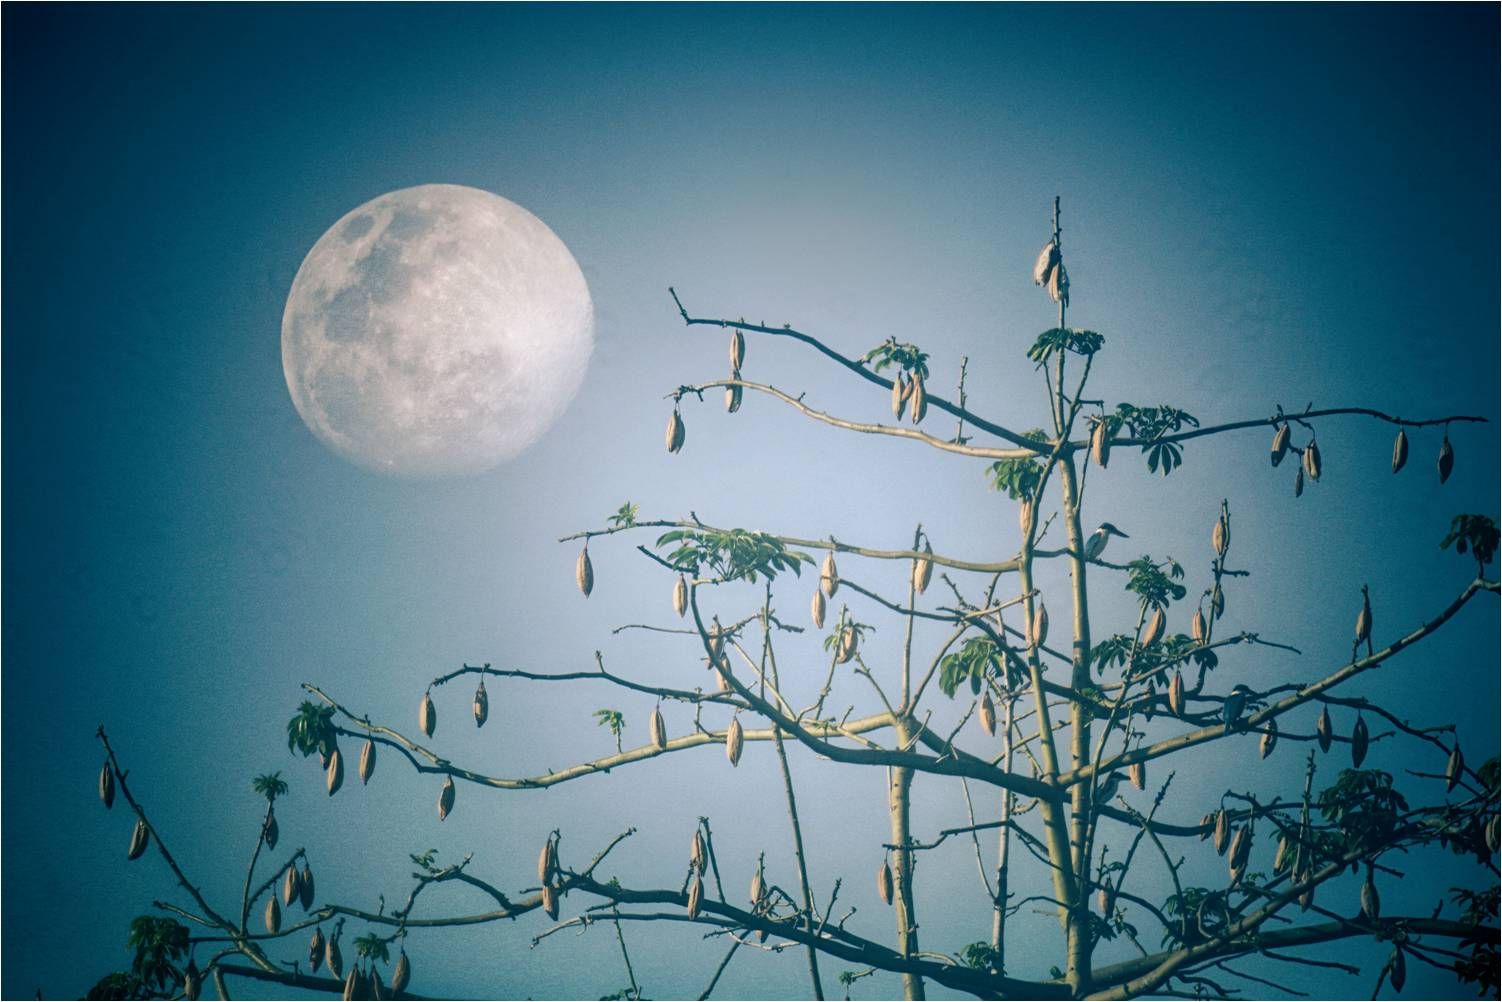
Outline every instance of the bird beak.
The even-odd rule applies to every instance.
[[[1116,535],[1122,538],[1130,538],[1127,534],[1118,529],[1113,526],[1110,531]]]

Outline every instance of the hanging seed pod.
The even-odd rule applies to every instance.
[[[1091,458],[1102,468],[1107,468],[1109,460],[1111,443],[1110,427],[1107,419],[1103,418],[1096,425],[1091,437]]]
[[[1207,634],[1207,626],[1204,615],[1202,610],[1197,609],[1191,620],[1191,638],[1197,644],[1202,645],[1206,642]]]
[[[996,731],[996,718],[995,707],[988,690],[981,698],[978,711],[978,717],[981,726],[988,735],[994,736]]]
[[[753,876],[750,884],[749,893],[750,902],[754,905],[760,904],[764,891],[764,880],[762,870],[758,869]]]
[[[350,968],[342,989],[342,999],[346,1002],[352,1002],[360,997],[362,988],[358,964]]]
[[[274,812],[268,811],[268,815],[264,826],[263,835],[267,848],[273,851],[279,839],[279,826],[274,814]]]
[[[100,771],[98,781],[98,794],[101,801],[107,809],[112,808],[115,795],[115,779],[110,764],[106,761]]]
[[[1370,921],[1377,921],[1380,917],[1380,898],[1370,870],[1369,870],[1360,890],[1360,913]]]
[[[701,874],[706,871],[706,852],[702,829],[696,828],[691,843],[690,858],[691,868],[696,872]]]
[[[184,972],[183,979],[183,990],[184,998],[192,1002],[200,997],[202,986],[202,975],[194,959],[190,958],[189,962]]]
[[[295,865],[290,865],[287,870],[283,883],[283,901],[289,908],[299,897],[300,886],[298,870]]]
[[[1388,962],[1389,974],[1389,980],[1395,992],[1401,993],[1406,983],[1406,962],[1404,953],[1400,947],[1395,947]]]
[[[1502,815],[1494,815],[1486,825],[1484,833],[1485,842],[1490,852],[1494,854],[1498,852],[1499,844],[1502,844]]]
[[[856,656],[858,644],[858,635],[853,625],[847,625],[842,630],[836,645],[837,651],[837,663],[847,663]]]
[[[696,876],[690,886],[687,898],[686,909],[688,917],[691,921],[696,919],[700,911],[703,893],[703,885],[702,878]]]
[[[1317,741],[1322,752],[1328,752],[1333,742],[1333,725],[1326,706],[1322,708],[1321,713],[1316,722],[1316,733]]]
[[[1168,703],[1170,711],[1176,716],[1182,717],[1185,709],[1185,695],[1183,678],[1181,673],[1176,671],[1170,683],[1168,693]]]
[[[1367,726],[1360,714],[1353,729],[1351,743],[1351,756],[1353,768],[1360,768],[1368,750],[1369,736]]]
[[[912,574],[912,584],[917,593],[921,594],[925,592],[931,580],[933,565],[931,559],[925,558],[915,559]],[[925,542],[924,552],[931,556],[932,552],[932,546]]]
[[[1230,839],[1230,828],[1229,817],[1225,809],[1221,808],[1215,813],[1213,844],[1218,855],[1225,855]]]
[[[1131,764],[1129,768],[1129,777],[1133,786],[1140,791],[1145,790],[1146,782],[1146,764],[1142,761],[1138,761]]]
[[[479,683],[473,700],[472,709],[477,728],[482,727],[488,718],[489,702],[483,678]]]
[[[394,997],[404,993],[410,982],[411,974],[410,962],[403,948],[400,954],[392,975],[391,988],[390,994]]]
[[[333,796],[342,785],[344,778],[344,768],[340,751],[336,747],[330,755],[326,775],[326,784],[329,797]]]
[[[1355,626],[1355,639],[1358,644],[1367,640],[1371,637],[1372,623],[1372,613],[1368,597],[1365,588],[1363,588],[1363,605],[1358,615]]]
[[[143,855],[149,844],[150,832],[144,820],[138,819],[133,829],[127,852],[127,861],[133,861]]]
[[[281,925],[281,908],[274,893],[268,898],[264,913],[265,925],[269,934],[274,935],[279,933]]]
[[[1056,303],[1061,303],[1066,306],[1068,305],[1069,278],[1064,264],[1060,261],[1051,273],[1047,283],[1047,289],[1050,299]]]
[[[366,983],[369,993],[369,998],[378,1002],[390,998],[381,980],[378,970],[372,965]]]
[[[686,435],[686,430],[679,412],[676,408],[671,414],[665,432],[666,447],[669,452],[674,454],[680,451],[683,446]]]
[[[325,941],[320,927],[316,927],[310,940],[308,957],[310,970],[315,973],[319,970],[323,963],[324,959]]]
[[[582,594],[586,597],[590,595],[594,582],[594,575],[591,561],[588,554],[586,545],[581,551],[576,564],[576,583]]]
[[[1217,621],[1223,618],[1225,606],[1224,592],[1218,581],[1212,588],[1211,599],[1210,605],[1213,617]]]
[[[1439,477],[1442,484],[1447,481],[1454,467],[1454,451],[1446,433],[1443,439],[1437,463]]]
[[[652,744],[660,751],[665,750],[667,742],[665,722],[659,708],[655,708],[650,719],[649,729]]]
[[[715,672],[717,684],[717,691],[723,694],[733,693],[733,689],[728,678],[729,670],[729,665],[728,658],[722,658],[719,668]]]
[[[1166,615],[1162,609],[1155,609],[1145,625],[1143,633],[1139,639],[1139,647],[1146,647],[1158,641],[1163,635],[1166,625]]]
[[[1048,630],[1048,616],[1046,607],[1040,600],[1033,618],[1031,635],[1029,639],[1030,645],[1036,647],[1042,647],[1046,641]]]
[[[544,912],[551,920],[556,920],[560,912],[560,903],[557,890],[552,884],[543,884],[541,891],[541,901]]]
[[[1153,719],[1155,712],[1156,699],[1157,693],[1156,682],[1149,678],[1142,709],[1144,719],[1149,720]]]
[[[1030,500],[1024,499],[1019,502],[1019,524],[1021,535],[1024,540],[1028,538],[1032,527],[1034,506]]]
[[[1211,814],[1207,814],[1202,817],[1200,824],[1201,829],[1203,829],[1200,833],[1200,841],[1206,841],[1210,836],[1214,826],[1215,817]]]
[[[1306,912],[1312,907],[1314,899],[1314,885],[1311,884],[1299,895],[1298,900],[1302,912]],[[1303,871],[1296,879],[1296,883],[1302,883],[1310,879],[1310,875],[1307,871]]]
[[[1224,557],[1228,549],[1230,536],[1228,524],[1223,515],[1216,522],[1212,531],[1212,545],[1218,556]]]
[[[1098,885],[1097,896],[1097,901],[1098,907],[1103,915],[1109,915],[1111,911],[1112,899],[1111,886],[1109,880],[1104,880]]]
[[[1231,867],[1233,874],[1233,881],[1244,870],[1249,860],[1252,841],[1251,827],[1243,827],[1238,829],[1233,837],[1229,852]]]
[[[1059,250],[1056,243],[1051,241],[1042,248],[1037,257],[1033,271],[1033,278],[1035,285],[1042,286],[1048,284],[1059,261]]]
[[[1318,481],[1322,472],[1322,457],[1316,441],[1311,440],[1304,452],[1303,461],[1303,468],[1310,480]]]
[[[1294,487],[1294,495],[1296,498],[1301,497],[1304,489],[1304,475],[1302,465],[1296,471]]]
[[[1458,742],[1452,750],[1448,759],[1445,774],[1447,792],[1453,791],[1463,774],[1464,768],[1464,759]]]
[[[913,423],[918,425],[924,418],[928,409],[925,385],[921,374],[915,373],[911,382],[910,416]]]
[[[745,355],[745,340],[743,334],[740,330],[734,330],[731,335],[729,345],[729,360],[731,369],[738,372],[742,366]]]
[[[1270,458],[1272,467],[1276,467],[1282,462],[1289,448],[1290,432],[1290,426],[1286,423],[1277,427],[1272,441]]]
[[[425,692],[419,707],[419,726],[426,736],[432,737],[436,728],[436,710],[429,693]]]
[[[823,592],[816,588],[811,601],[810,612],[815,629],[822,629],[825,621],[826,611],[826,603]]]
[[[742,753],[744,739],[742,727],[737,717],[733,717],[727,730],[726,747],[726,754],[728,759],[733,767],[737,766]]]
[[[1292,858],[1288,837],[1285,833],[1280,839],[1273,863],[1274,873],[1281,873],[1288,868]]]
[[[891,407],[894,418],[900,420],[904,412],[910,389],[909,385],[900,371],[892,382],[891,395]]]
[[[444,820],[453,808],[455,800],[455,786],[452,777],[446,777],[438,798],[437,807],[440,821]]]
[[[832,598],[838,589],[839,579],[833,551],[830,551],[825,557],[821,567],[820,585],[825,595]]]
[[[1400,428],[1395,437],[1392,454],[1392,472],[1397,473],[1405,466],[1408,456],[1408,441],[1405,431]]]
[[[299,879],[299,901],[305,912],[310,911],[315,901],[315,886],[314,877],[309,864],[305,860]]]
[[[363,785],[367,784],[372,775],[376,764],[377,750],[373,740],[367,739],[361,751],[358,766],[358,773]]]
[[[685,616],[688,605],[688,599],[689,589],[685,578],[681,573],[674,584],[672,601],[674,610],[681,619]]]
[[[556,846],[551,834],[546,840],[538,859],[538,873],[540,883],[549,883],[556,872]]]
[[[329,971],[336,979],[342,977],[344,970],[343,959],[337,936],[333,936],[327,939],[325,947],[325,965]]]
[[[894,885],[893,874],[889,863],[884,860],[876,875],[878,892],[883,902],[888,906],[892,905],[894,894]]]
[[[1275,748],[1278,738],[1278,728],[1275,720],[1270,718],[1267,722],[1267,728],[1261,739],[1259,748],[1261,759],[1269,758]]]
[[[726,387],[725,394],[725,402],[727,413],[736,413],[740,409],[743,398],[743,387],[738,384]],[[739,378],[738,372],[731,378]]]

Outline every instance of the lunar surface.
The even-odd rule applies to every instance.
[[[582,382],[593,347],[593,309],[587,285],[570,251],[544,223],[516,204],[488,192],[456,185],[427,185],[386,193],[346,214],[315,243],[294,279],[282,321],[282,354],[285,377],[296,409],[312,432],[336,453],[367,469],[398,476],[425,477],[472,474],[488,470],[526,450],[565,411]]]

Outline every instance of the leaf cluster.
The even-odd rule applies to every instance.
[[[300,752],[305,758],[316,752],[327,755],[337,747],[337,736],[333,722],[334,707],[303,700],[297,712],[289,721],[287,727],[289,751]]]
[[[606,708],[595,710],[593,715],[597,718],[598,726],[607,727],[614,736],[620,738],[625,725],[623,714],[617,710]]]
[[[968,680],[973,694],[978,695],[986,677],[1002,680],[1003,687],[1010,690],[1021,684],[1020,674],[990,638],[973,635],[960,648],[947,654],[940,660],[939,685],[946,696],[953,698],[959,686]]]
[[[1102,348],[1104,343],[1104,336],[1092,331],[1076,328],[1053,328],[1041,333],[1027,352],[1027,357],[1042,366],[1055,352],[1066,351],[1086,357],[1091,356]]]
[[[791,570],[795,575],[801,575],[801,563],[813,563],[813,558],[802,552],[787,549],[781,541],[769,534],[739,529],[724,531],[696,530],[672,530],[660,536],[655,544],[660,549],[672,543],[680,544],[665,559],[676,568],[699,577],[704,568],[708,568],[722,581],[744,580],[755,583],[759,574],[771,580],[781,571]]]
[[[253,791],[266,798],[269,802],[273,802],[277,797],[286,795],[288,791],[288,784],[280,778],[280,771],[272,773],[259,775],[252,780]]]
[[[1177,444],[1159,441],[1162,437],[1182,431],[1185,425],[1199,427],[1200,421],[1183,410],[1166,405],[1154,407],[1141,407],[1121,402],[1116,409],[1117,427],[1125,426],[1131,432],[1130,436],[1142,441],[1142,451],[1147,454],[1149,471],[1169,475],[1173,469],[1182,464],[1182,450]]]
[[[1181,565],[1170,559],[1161,566],[1148,556],[1144,556],[1127,564],[1128,580],[1125,589],[1137,596],[1144,607],[1151,609],[1166,609],[1171,601],[1181,601],[1187,593],[1184,586],[1175,582],[1184,578],[1184,571]]]
[[[1045,457],[1034,455],[1021,458],[1000,460],[990,465],[988,473],[992,489],[1007,494],[1012,500],[1021,500],[1034,497],[1042,480],[1046,463]],[[1022,436],[1043,445],[1048,444],[1046,433],[1041,429],[1035,428],[1023,431]]]
[[[907,373],[916,373],[926,380],[929,375],[927,361],[930,356],[911,343],[898,343],[895,338],[889,338],[881,344],[873,348],[863,355],[860,360],[863,364],[871,364],[874,371],[879,372],[893,365],[899,366]]]
[[[639,510],[639,506],[627,500],[615,513],[608,517],[609,524],[616,529],[628,529],[634,527],[636,523],[636,518]]]
[[[1401,817],[1409,808],[1406,798],[1394,788],[1392,775],[1382,770],[1344,769],[1333,784],[1318,795],[1317,806],[1325,820],[1337,825],[1344,840],[1344,850],[1372,851],[1385,845],[1397,830]]]
[[[1493,519],[1484,515],[1462,514],[1455,516],[1452,520],[1449,532],[1440,543],[1441,549],[1448,549],[1453,545],[1457,553],[1463,555],[1469,550],[1480,565],[1490,564],[1495,558],[1499,543],[1499,530]]]
[[[389,947],[387,942],[373,933],[368,933],[353,939],[353,945],[357,954],[360,958],[377,959],[389,963]]]
[[[130,974],[140,985],[152,991],[163,991],[178,981],[179,975],[175,963],[186,956],[188,948],[188,928],[175,919],[148,915],[140,915],[131,920],[127,944],[134,952]]]

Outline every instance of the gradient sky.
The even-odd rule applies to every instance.
[[[317,762],[288,756],[283,730],[306,680],[408,732],[426,681],[467,661],[557,671],[606,664],[652,683],[692,686],[703,680],[687,648],[612,627],[668,620],[670,580],[619,537],[592,546],[598,585],[587,603],[573,588],[571,531],[595,527],[628,498],[648,517],[678,517],[898,548],[921,520],[941,552],[998,560],[1016,551],[1015,508],[985,489],[983,463],[813,425],[760,396],[736,414],[689,404],[683,454],[661,448],[671,389],[724,375],[724,335],[677,321],[670,283],[694,313],[790,323],[855,356],[893,334],[931,351],[935,390],[947,396],[967,355],[971,407],[1018,430],[1045,423],[1043,392],[1022,352],[1054,317],[1028,273],[1060,194],[1073,287],[1071,322],[1106,334],[1090,396],[1182,407],[1210,423],[1314,406],[1368,405],[1407,417],[1478,413],[1493,423],[1453,428],[1457,472],[1442,488],[1432,470],[1439,432],[1415,432],[1409,470],[1389,474],[1390,427],[1348,417],[1319,426],[1328,473],[1295,502],[1290,468],[1268,469],[1264,430],[1190,444],[1184,468],[1165,481],[1128,453],[1092,476],[1087,521],[1111,520],[1133,535],[1124,553],[1178,556],[1203,588],[1210,527],[1223,497],[1235,516],[1233,562],[1254,574],[1229,588],[1227,622],[1304,650],[1227,655],[1213,687],[1315,679],[1343,661],[1362,582],[1371,584],[1379,639],[1427,619],[1467,583],[1468,563],[1435,547],[1455,512],[1498,513],[1498,17],[1496,7],[916,7],[8,7],[3,11],[4,266],[3,995],[79,996],[104,972],[127,965],[126,923],[174,888],[157,856],[126,864],[127,819],[93,797],[104,722],[142,800],[194,877],[221,902],[236,894],[260,816],[250,776],[280,768],[293,787],[278,811],[286,846],[308,846],[324,899],[370,907],[406,895],[409,852],[433,847],[513,891],[525,887],[543,834],[561,825],[573,862],[633,824],[610,869],[631,885],[677,882],[695,817],[708,814],[737,894],[763,849],[774,880],[794,879],[778,776],[769,747],[754,745],[733,774],[715,747],[541,792],[488,795],[464,785],[447,823],[435,818],[436,784],[386,755],[372,785],[324,798]],[[590,284],[597,315],[597,350],[581,396],[535,448],[490,474],[462,480],[396,481],[360,471],[321,447],[296,416],[281,373],[279,320],[301,257],[336,218],[381,192],[431,181],[473,185],[525,205],[568,243]],[[494,774],[523,776],[611,750],[590,712],[617,706],[640,744],[650,703],[603,687],[491,684],[491,724],[474,733],[467,684],[438,690],[440,752]],[[543,922],[523,921],[410,939],[417,992],[594,998],[626,984],[608,929],[528,944]],[[1422,724],[1459,724],[1471,762],[1497,753],[1497,601],[1482,595],[1435,639],[1371,675],[1364,691]],[[794,754],[815,878],[823,897],[842,875],[855,931],[890,940],[890,920],[869,887],[886,836],[881,777]],[[886,396],[788,342],[751,339],[745,372],[853,419],[882,420]],[[948,952],[988,935],[989,911],[964,844],[919,870],[923,947]],[[639,977],[652,997],[697,996],[722,951],[667,923],[629,929]],[[1225,785],[1286,792],[1302,771],[1302,747],[1257,765],[1250,738],[1177,779],[1179,820],[1195,821]],[[737,956],[721,984],[727,998],[807,992],[802,955]],[[1385,949],[1351,940],[1338,948],[1374,973],[1348,980],[1303,967],[1279,972],[1303,991],[1366,998]],[[1028,913],[1018,923],[1012,974],[1045,977],[1058,927]],[[957,789],[919,779],[916,832],[922,838],[966,817]],[[1092,575],[1097,636],[1136,621],[1119,580]],[[1450,875],[1420,867],[1383,899],[1427,915]],[[821,675],[816,638],[787,646],[783,675]],[[1380,768],[1441,768],[1382,740],[1370,758]],[[812,579],[778,583],[776,602],[801,620]],[[1455,994],[1442,974],[1410,964],[1414,996]],[[877,619],[875,664],[892,669],[898,623]],[[841,568],[896,590],[901,568]],[[833,700],[865,710],[870,697],[845,677]],[[1039,583],[1063,610],[1063,567],[1051,566]],[[895,978],[858,982],[855,997],[891,996]],[[722,606],[735,619],[756,599],[743,587]],[[443,907],[461,913],[484,902],[452,891]],[[666,708],[672,731],[690,727],[687,710]]]

